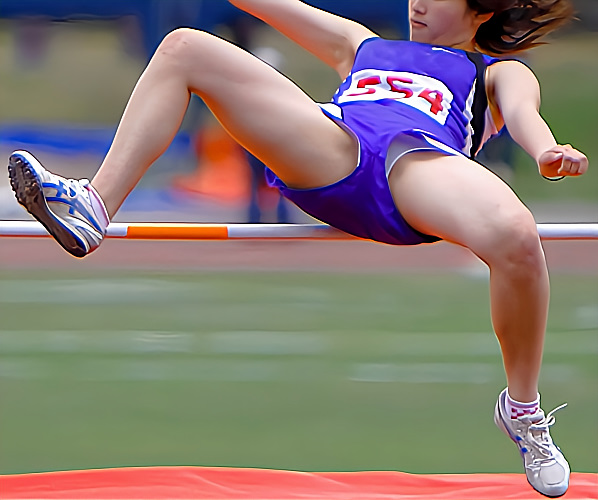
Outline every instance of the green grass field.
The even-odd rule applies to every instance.
[[[242,272],[176,274],[108,271],[96,274],[57,271],[34,274],[3,272],[0,279],[0,473],[126,466],[163,465],[241,466],[306,470],[394,470],[427,473],[521,472],[519,457],[513,445],[493,426],[492,414],[495,397],[504,385],[499,349],[487,316],[487,279],[456,274],[415,276],[374,274]],[[553,303],[541,387],[546,411],[566,400],[570,407],[558,413],[553,435],[576,471],[598,472],[598,363],[598,325],[595,277],[553,275]]]

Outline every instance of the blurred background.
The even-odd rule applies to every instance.
[[[493,402],[504,384],[499,350],[489,321],[486,270],[470,255],[445,243],[417,249],[396,248],[364,242],[222,242],[156,243],[107,241],[100,251],[80,262],[68,257],[50,240],[1,239],[0,248],[0,473],[147,465],[197,465],[281,468],[304,470],[400,470],[408,472],[521,472],[516,451],[492,424]],[[70,177],[92,177],[107,150],[131,90],[160,39],[177,26],[207,29],[238,44],[280,69],[318,101],[327,102],[339,83],[335,73],[264,25],[219,0],[0,0],[0,158],[21,147],[32,151],[51,170]],[[263,184],[262,167],[229,140],[199,100],[193,100],[183,126],[169,150],[156,162],[116,216],[121,221],[308,222],[307,216],[283,201]],[[545,410],[568,400],[553,434],[577,471],[598,472],[598,246],[593,242],[546,244],[553,283],[553,299],[542,384]],[[598,157],[598,100],[598,4],[593,0],[574,0],[579,19],[525,58],[543,84],[543,113],[560,142],[573,144],[594,160]],[[595,222],[598,217],[598,171],[559,183],[543,182],[530,159],[505,136],[480,159],[508,181],[541,222]],[[406,38],[406,0],[311,0],[313,4],[360,21],[386,36]],[[0,219],[27,219],[4,177],[0,178]]]
[[[176,27],[189,26],[212,31],[246,48],[281,70],[318,101],[327,102],[340,82],[334,72],[259,22],[222,0],[97,0],[1,0],[0,11],[0,155],[18,148],[30,148],[59,173],[76,177],[92,176],[107,149],[133,86],[162,37]],[[199,99],[194,99],[182,129],[167,154],[155,164],[122,210],[132,212],[167,211],[169,220],[175,210],[182,219],[190,209],[194,219],[237,221],[302,221],[302,215],[286,204],[264,186],[260,167],[235,146],[215,123]],[[552,43],[529,52],[525,61],[534,69],[543,85],[543,112],[560,142],[574,144],[591,158],[596,157],[598,103],[592,97],[598,77],[598,6],[590,0],[575,0],[579,19],[553,38]],[[596,218],[588,204],[597,201],[598,173],[595,169],[583,179],[557,183],[542,182],[527,156],[504,137],[488,147],[480,159],[509,181],[525,201],[537,207],[539,217],[566,217],[544,203],[564,201],[578,203],[576,217]],[[311,3],[363,22],[386,36],[407,38],[406,0],[376,0],[365,7],[362,1],[317,0]],[[0,214],[3,218],[23,216],[10,196],[2,196]],[[3,195],[7,188],[5,182],[0,184]]]

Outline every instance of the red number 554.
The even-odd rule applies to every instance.
[[[425,89],[421,90],[414,88],[414,81],[410,78],[399,76],[387,76],[385,79],[385,85],[383,85],[381,76],[375,75],[362,78],[357,81],[357,88],[364,91],[348,94],[349,97],[355,97],[373,94],[382,91],[391,92],[397,94],[394,98],[399,99],[407,99],[415,97],[423,99],[431,105],[430,112],[435,115],[444,110],[443,104],[443,93],[438,90]],[[416,95],[414,91],[418,91]]]

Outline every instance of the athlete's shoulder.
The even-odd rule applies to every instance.
[[[516,84],[522,81],[537,81],[534,71],[521,59],[499,59],[494,61],[488,66],[487,77],[490,83],[500,82],[510,84]]]

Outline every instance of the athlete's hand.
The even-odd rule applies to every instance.
[[[584,154],[568,145],[558,145],[541,154],[537,161],[539,169],[541,175],[550,178],[565,176],[578,176],[583,174],[587,171],[589,164],[587,157]]]

